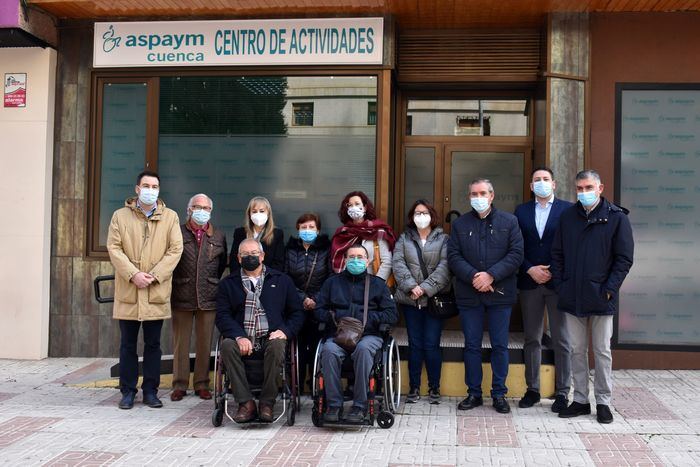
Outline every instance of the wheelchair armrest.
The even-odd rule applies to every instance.
[[[392,329],[390,324],[385,323],[381,323],[379,327],[379,332],[386,335],[390,334],[391,330]]]

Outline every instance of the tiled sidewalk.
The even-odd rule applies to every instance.
[[[295,426],[238,426],[229,421],[217,429],[210,424],[213,402],[190,397],[173,404],[164,390],[160,394],[166,407],[152,410],[138,403],[130,412],[117,409],[118,393],[113,389],[78,388],[71,384],[105,377],[111,360],[87,359],[50,359],[36,362],[0,361],[0,465],[86,466],[199,465],[264,465],[317,466],[365,465],[378,466],[418,465],[647,466],[657,465],[700,466],[700,371],[615,371],[614,409],[615,421],[610,425],[599,425],[593,416],[559,420],[549,409],[550,400],[528,410],[517,409],[517,401],[511,399],[512,413],[504,416],[487,406],[467,412],[456,411],[457,399],[446,399],[439,407],[422,402],[403,406],[393,428],[386,430],[375,428],[317,429],[310,424],[310,401],[305,398]]]

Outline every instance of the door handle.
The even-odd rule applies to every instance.
[[[445,196],[444,198],[444,202],[447,203],[449,203],[449,196]]]

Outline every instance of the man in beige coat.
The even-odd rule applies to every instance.
[[[138,175],[135,190],[137,196],[127,199],[124,207],[119,209],[113,214],[109,228],[107,246],[111,261],[115,269],[115,288],[113,318],[119,320],[121,333],[120,356],[120,385],[122,396],[119,407],[123,409],[132,409],[137,390],[138,370],[137,342],[139,330],[143,324],[144,351],[142,392],[144,404],[154,408],[163,407],[157,396],[160,379],[160,364],[161,356],[160,339],[163,320],[171,318],[170,297],[172,286],[172,274],[182,254],[183,244],[178,216],[159,199],[159,177],[155,172],[145,171]]]

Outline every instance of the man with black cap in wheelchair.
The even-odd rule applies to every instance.
[[[274,404],[279,390],[278,377],[284,361],[287,341],[295,336],[302,326],[305,316],[302,302],[291,279],[285,274],[263,265],[264,253],[262,245],[257,239],[250,238],[241,242],[238,249],[238,258],[241,268],[220,282],[217,299],[216,325],[222,335],[221,354],[227,376],[231,382],[233,396],[239,407],[233,418],[238,423],[250,422],[258,416],[254,399],[248,383],[243,358],[257,352],[263,352],[264,377],[259,399],[259,420],[263,422],[272,422]]]
[[[325,383],[326,399],[328,407],[323,420],[327,422],[339,422],[342,412],[343,396],[341,386],[341,368],[343,360],[349,355],[353,361],[354,375],[354,392],[352,408],[344,419],[345,423],[360,423],[364,421],[366,413],[369,378],[376,353],[381,350],[383,342],[379,329],[382,324],[394,324],[398,319],[395,303],[384,280],[366,272],[368,261],[368,251],[360,244],[356,244],[347,249],[345,270],[327,279],[318,295],[315,313],[319,322],[325,323],[330,332],[329,336],[323,344],[321,355],[321,364]],[[333,336],[336,330],[336,323],[344,317],[352,317],[362,322],[364,317],[365,288],[368,284],[367,315],[363,333],[354,350],[350,352],[337,344]]]

